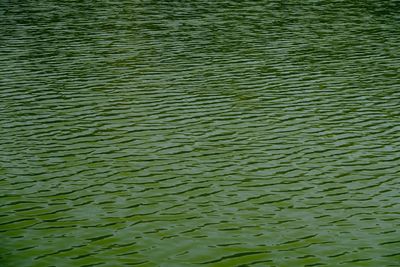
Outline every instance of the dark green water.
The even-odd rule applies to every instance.
[[[400,266],[400,1],[87,1],[0,1],[0,266],[172,266]]]

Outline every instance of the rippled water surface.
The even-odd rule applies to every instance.
[[[400,3],[396,1],[101,1],[14,1],[0,0],[0,266],[7,266],[281,266],[400,266]]]

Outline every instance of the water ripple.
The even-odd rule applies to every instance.
[[[0,1],[0,135],[0,183],[2,190],[0,197],[1,266],[196,266],[399,266],[399,242],[400,112],[400,48],[399,1],[393,1],[229,1],[81,1],[5,1]]]

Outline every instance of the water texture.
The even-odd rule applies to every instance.
[[[173,266],[400,266],[400,1],[394,1],[120,1],[32,1],[0,0],[0,266],[11,266]]]

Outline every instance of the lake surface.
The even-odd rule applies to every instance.
[[[53,1],[14,1],[0,0],[0,266],[14,266],[172,266],[400,266],[400,2],[394,1]]]

